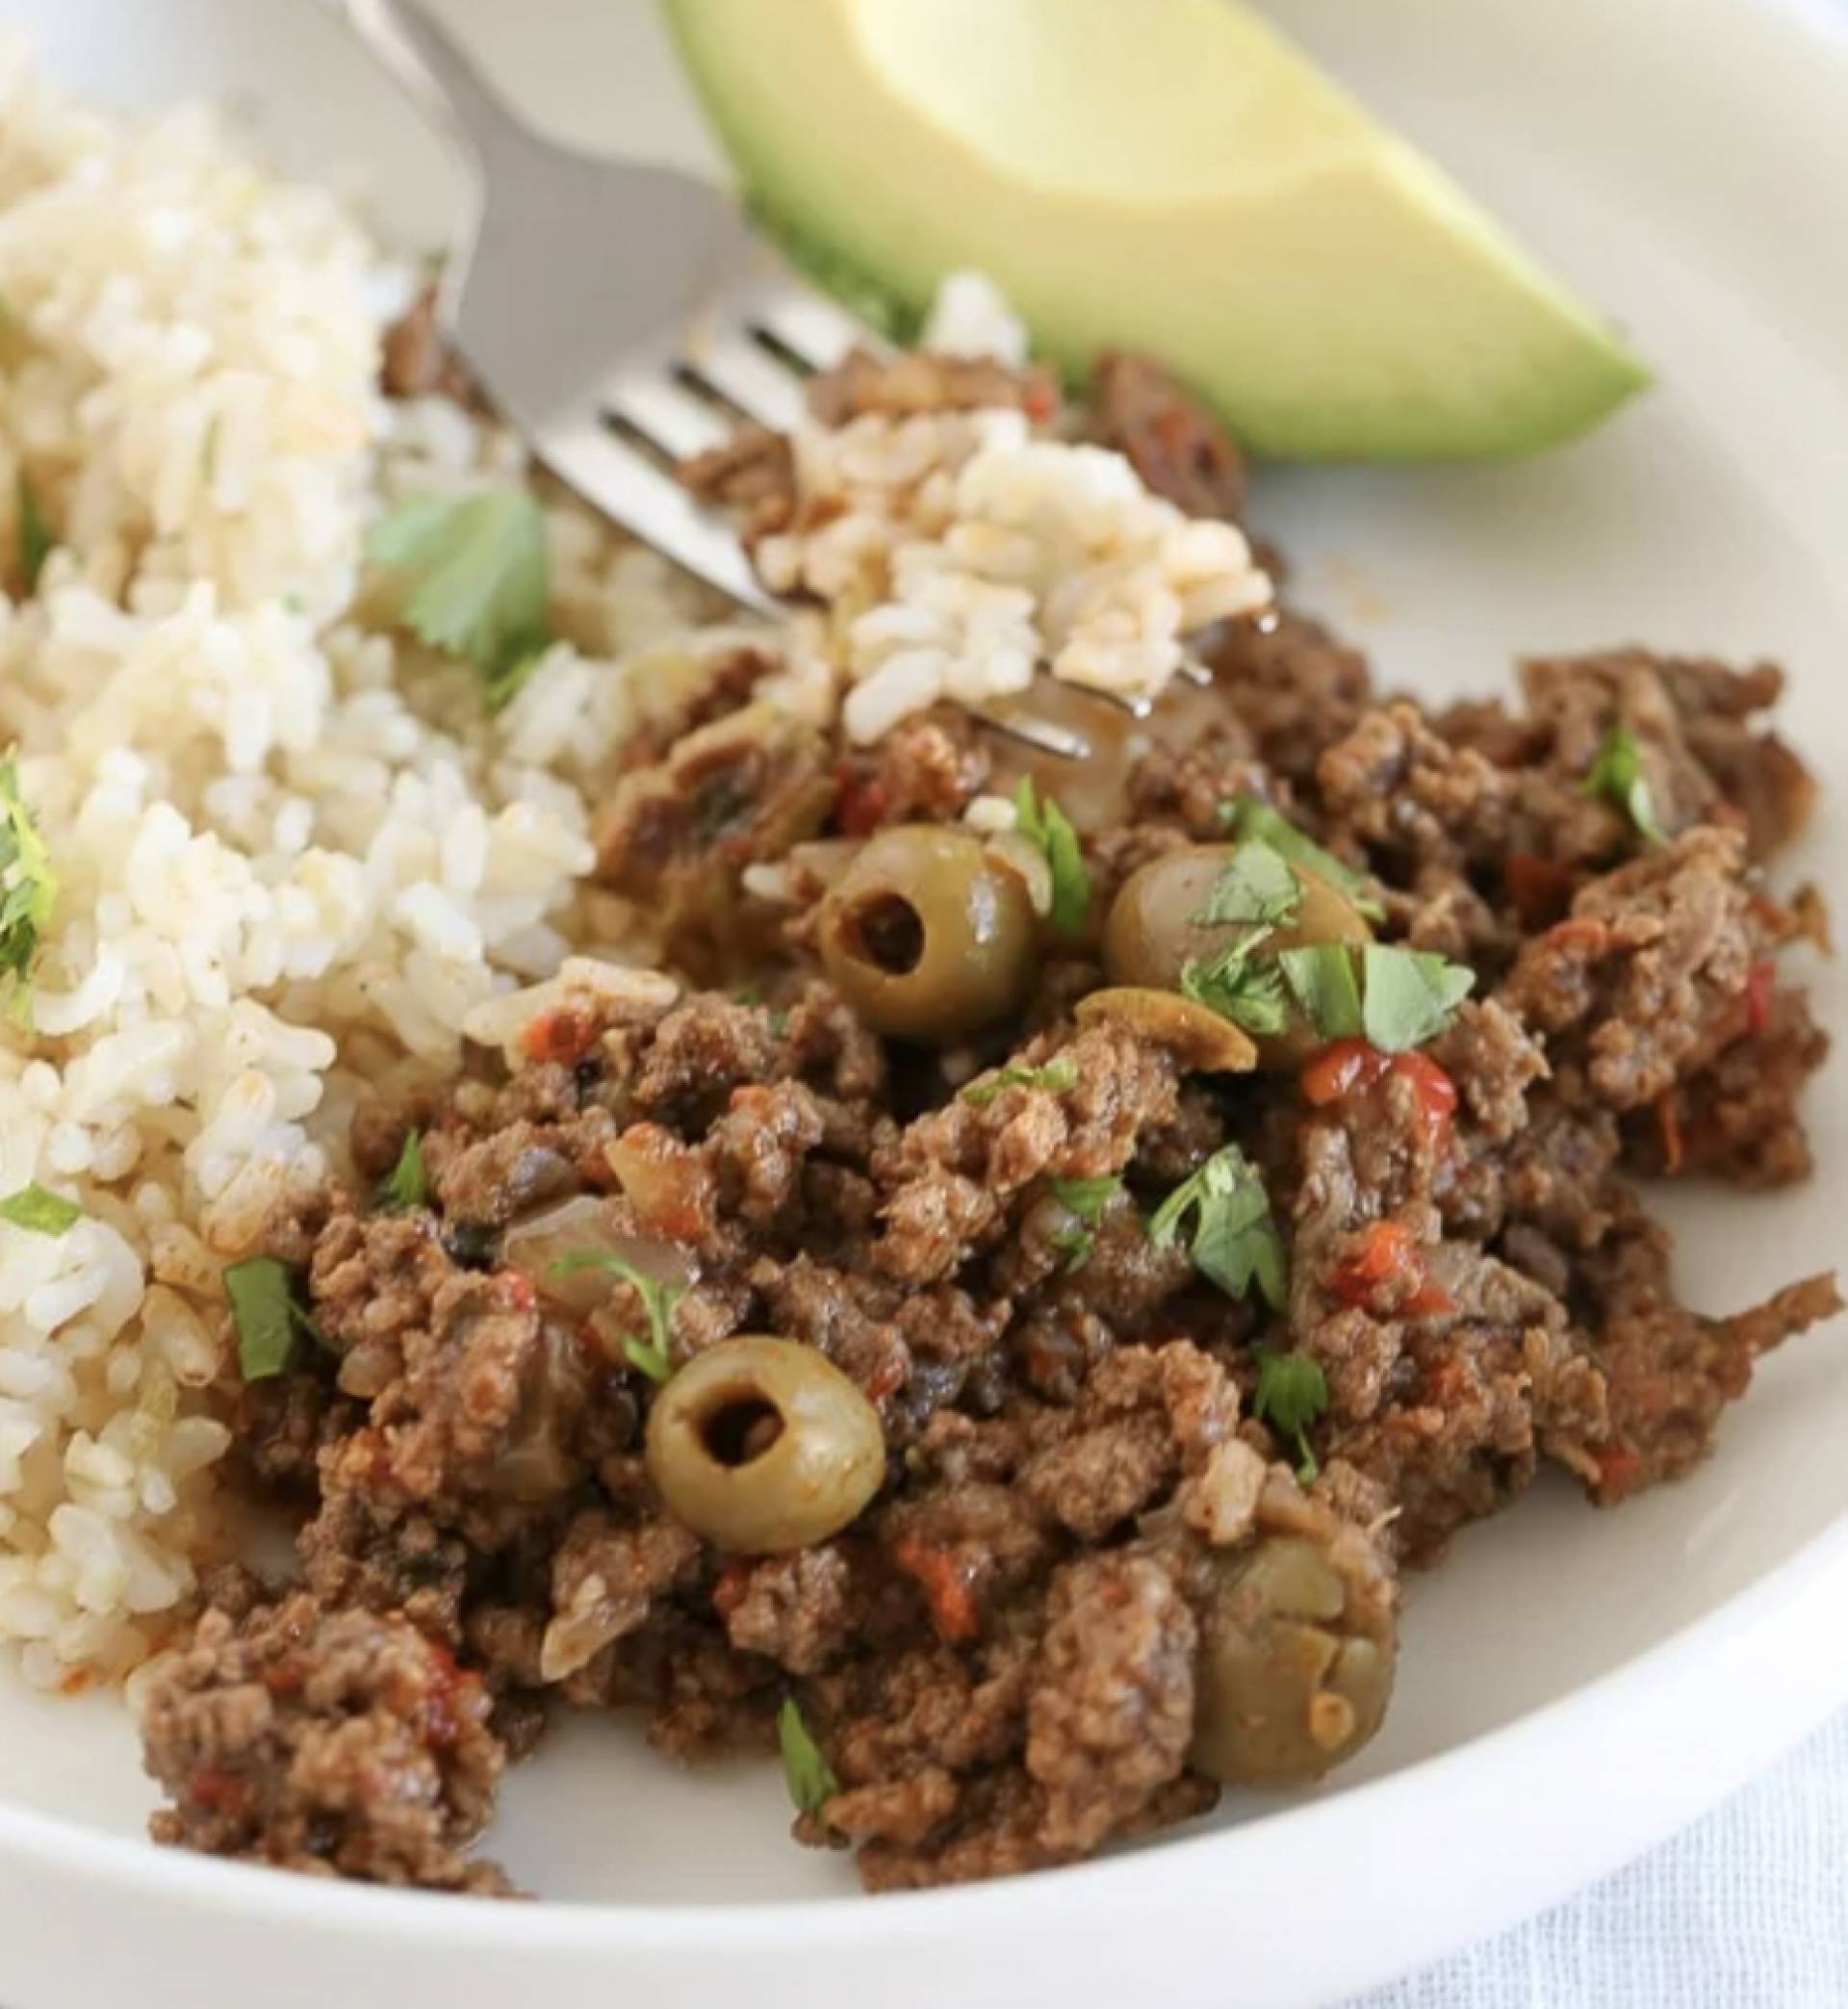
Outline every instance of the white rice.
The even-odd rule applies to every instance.
[[[871,742],[906,715],[944,699],[973,706],[1024,691],[1041,667],[1058,680],[1125,698],[1154,698],[1184,664],[1187,637],[1216,622],[1267,607],[1273,592],[1241,530],[1226,523],[1194,520],[1147,491],[1125,457],[1094,446],[1034,436],[1023,412],[994,410],[946,415],[862,415],[837,430],[809,425],[795,441],[800,514],[821,526],[767,537],[757,548],[759,569],[778,591],[805,590],[829,604],[834,619],[824,644],[850,681],[841,712],[851,737]]]
[[[212,1541],[210,1467],[227,1445],[226,1428],[192,1394],[219,1373],[221,1264],[248,1250],[288,1180],[314,1176],[358,1091],[358,1071],[449,1054],[464,1018],[497,992],[555,969],[572,935],[576,882],[591,862],[584,785],[648,705],[668,703],[696,668],[680,593],[660,564],[566,510],[552,521],[559,642],[503,720],[489,724],[471,676],[366,627],[352,612],[363,527],[382,495],[518,468],[518,458],[451,405],[388,408],[374,391],[382,320],[404,289],[328,197],[263,180],[201,110],[133,127],[71,109],[11,49],[0,53],[0,547],[13,552],[20,468],[64,537],[31,600],[0,599],[0,746],[17,744],[19,779],[61,882],[36,979],[33,1031],[0,1026],[0,1198],[36,1180],[82,1205],[83,1220],[57,1238],[0,1223],[0,1630],[41,1686],[122,1671],[156,1643]]]
[[[518,445],[441,399],[388,406],[375,390],[382,330],[410,288],[330,196],[266,179],[208,110],[130,124],[67,105],[14,47],[0,44],[0,554],[17,551],[23,482],[60,533],[33,596],[0,600],[0,729],[61,884],[35,977],[32,1026],[0,1018],[0,1200],[35,1181],[80,1205],[81,1220],[57,1237],[0,1223],[0,1635],[41,1687],[120,1675],[163,1642],[216,1545],[213,1468],[229,1440],[206,1390],[223,1378],[223,1264],[253,1249],[277,1198],[325,1170],[368,1082],[450,1059],[459,1032],[504,1042],[552,992],[659,981],[571,956],[586,942],[644,954],[633,919],[588,887],[590,808],[638,720],[672,709],[739,631],[699,622],[691,590],[575,506],[549,507],[554,643],[504,714],[489,718],[476,675],[393,633],[366,605],[359,557],[370,519],[407,492],[525,478]],[[1115,692],[1152,693],[1174,672],[1193,629],[1265,603],[1270,589],[1235,528],[1186,522],[1114,454],[1033,437],[1019,413],[988,412],[805,430],[796,447],[803,498],[834,520],[758,551],[772,584],[807,587],[823,604],[769,638],[783,657],[771,696],[864,739],[944,695],[973,703],[1023,687],[1037,670]],[[1025,340],[990,287],[965,278],[947,288],[934,335],[947,348],[1019,354]],[[1007,803],[971,813],[996,844],[1020,846]]]

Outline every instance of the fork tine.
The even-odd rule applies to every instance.
[[[1147,695],[1121,693],[1083,683],[1069,683],[1068,687],[1087,699],[1105,705],[1137,720],[1146,719],[1154,709],[1154,700]]]
[[[963,707],[969,716],[986,728],[1035,750],[1062,759],[1082,762],[1091,756],[1091,744],[1080,733],[1024,710],[1001,710],[971,704]]]
[[[619,373],[603,391],[604,405],[672,460],[685,460],[724,444],[734,431],[729,417],[675,383],[660,372],[633,367]]]
[[[835,368],[856,347],[880,351],[886,344],[868,327],[826,297],[793,282],[760,290],[752,301],[752,316],[777,342],[818,373]]]
[[[808,410],[803,387],[791,371],[777,362],[750,336],[729,326],[709,324],[689,331],[683,354],[684,366],[750,418],[777,432],[792,432],[800,425]]]
[[[732,527],[698,504],[680,485],[615,437],[593,415],[577,422],[552,424],[534,435],[531,446],[541,460],[557,476],[632,534],[747,609],[770,617],[780,612],[777,602],[763,589]]]

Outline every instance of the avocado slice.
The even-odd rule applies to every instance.
[[[1145,349],[1188,380],[1256,452],[1300,459],[1488,458],[1530,452],[1583,431],[1649,379],[1620,336],[1540,270],[1428,161],[1379,125],[1271,27],[1232,0],[664,0],[685,64],[766,228],[831,291],[900,327],[915,322],[946,270],[974,266],[1001,284],[1046,354],[1077,377],[1103,346]]]

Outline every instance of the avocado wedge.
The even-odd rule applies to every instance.
[[[994,278],[1027,321],[1039,348],[1077,377],[1101,347],[1138,348],[1159,357],[1206,398],[1252,451],[1296,459],[1477,459],[1527,454],[1584,431],[1649,380],[1647,370],[1613,329],[1547,275],[1435,167],[1380,126],[1274,29],[1235,0],[663,0],[690,75],[763,223],[816,278],[862,310],[880,306],[901,322],[921,314],[945,271],[974,266]]]

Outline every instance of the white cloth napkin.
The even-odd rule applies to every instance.
[[[1835,1719],[1782,1764],[1669,1843],[1549,1913],[1349,2004],[1347,2009],[1843,2009],[1848,2003],[1848,1713]],[[1595,1782],[1587,1790],[1587,1818],[1597,1818]]]

